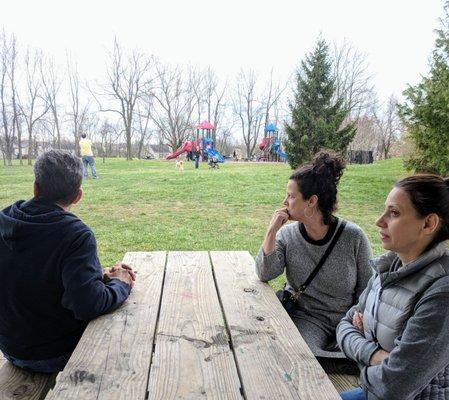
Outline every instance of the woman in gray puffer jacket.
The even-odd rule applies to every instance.
[[[342,399],[385,399],[389,400],[428,399],[442,400],[449,399],[449,252],[443,242],[449,238],[449,179],[427,174],[408,177],[398,182],[387,197],[384,212],[376,222],[383,246],[389,253],[373,261],[372,266],[375,272],[361,296],[358,304],[351,309],[337,327],[337,340],[344,353],[359,364],[361,371],[361,388],[341,394]]]

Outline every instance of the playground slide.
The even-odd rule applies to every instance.
[[[270,140],[270,138],[269,137],[265,137],[259,145],[259,149],[262,150],[264,150],[267,145],[269,144]]]
[[[281,149],[280,145],[280,141],[278,140],[277,140],[273,143],[272,148],[272,152],[273,152],[278,155],[281,159],[287,159],[287,153],[283,152]]]
[[[282,158],[280,159],[286,160],[288,156],[286,152],[284,152],[281,150],[279,150],[277,154]]]
[[[188,152],[192,150],[192,142],[190,141],[186,141],[181,147],[174,152],[166,156],[167,161],[168,160],[176,158],[180,155],[186,152]]]
[[[271,151],[276,154],[278,154],[278,153],[280,149],[280,142],[279,140],[275,140],[273,144],[272,143]]]
[[[222,163],[224,162],[224,158],[217,150],[210,148],[209,147],[206,151],[209,156],[211,157],[215,157],[218,161],[218,162]]]

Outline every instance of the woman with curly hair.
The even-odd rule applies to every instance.
[[[371,276],[369,261],[371,254],[370,244],[364,232],[355,224],[333,216],[337,203],[337,186],[346,164],[341,156],[323,150],[315,156],[311,164],[303,165],[291,175],[288,181],[283,207],[274,212],[256,261],[256,271],[261,281],[268,281],[277,277],[285,271],[287,283],[285,289],[293,295],[293,302],[289,314],[315,356],[335,358],[346,358],[335,343],[335,329],[340,320],[357,301]],[[325,252],[338,236],[334,246],[324,262]],[[313,272],[321,261],[322,265],[313,277]],[[294,223],[286,224],[287,220]]]

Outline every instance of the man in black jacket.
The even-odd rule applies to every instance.
[[[39,157],[35,164],[34,197],[28,201],[18,201],[0,212],[0,349],[8,360],[19,367],[37,372],[51,373],[63,369],[89,321],[101,315],[117,309],[128,297],[136,277],[131,267],[120,263],[104,272],[97,256],[95,237],[90,228],[68,210],[82,198],[81,186],[83,167],[80,159],[67,152],[52,150]]]

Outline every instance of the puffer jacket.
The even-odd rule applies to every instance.
[[[372,261],[372,266],[375,272],[367,287],[360,297],[359,303],[350,310],[337,327],[337,340],[344,353],[350,358],[358,362],[361,369],[361,382],[367,399],[407,400],[414,399],[449,400],[449,253],[444,244],[439,244],[404,267],[396,254],[391,252]],[[391,353],[380,365],[370,366],[369,361],[374,352],[381,348]],[[352,325],[352,317],[356,311],[363,312],[364,332],[360,331]]]

